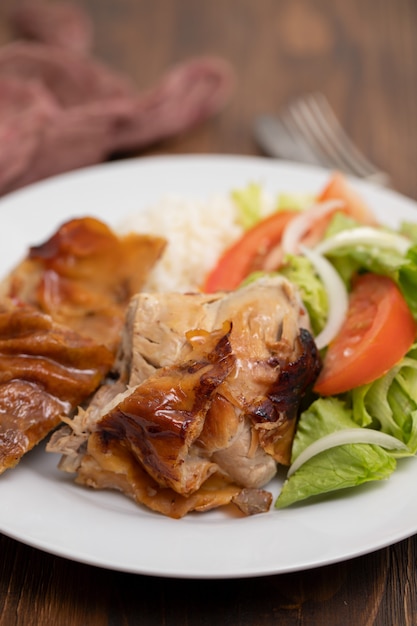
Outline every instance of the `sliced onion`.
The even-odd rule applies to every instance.
[[[314,248],[319,254],[326,254],[334,250],[348,246],[362,245],[388,249],[394,249],[404,255],[411,246],[411,242],[405,237],[398,234],[384,231],[377,228],[363,226],[342,231],[329,238],[324,240]]]
[[[314,266],[317,273],[323,282],[327,293],[329,310],[325,327],[322,330],[315,338],[315,343],[320,350],[327,345],[338,333],[345,319],[348,307],[348,295],[347,290],[340,276],[331,263],[326,258],[319,254],[314,250],[301,246],[301,251],[310,261]]]
[[[344,202],[337,199],[333,199],[313,205],[312,207],[302,212],[296,217],[290,221],[283,234],[281,243],[284,253],[291,254],[297,254],[299,243],[303,237],[317,220],[334,211],[344,208]]]
[[[388,449],[408,450],[407,445],[396,438],[383,432],[365,428],[358,427],[339,430],[323,437],[314,442],[304,449],[292,464],[288,471],[287,477],[293,475],[302,465],[315,456],[329,449],[340,446],[350,444],[373,444]]]

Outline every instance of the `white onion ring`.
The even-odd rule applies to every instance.
[[[324,284],[327,293],[329,309],[326,324],[320,333],[314,338],[318,349],[325,347],[338,333],[345,319],[348,307],[348,295],[347,290],[340,276],[331,263],[326,258],[319,254],[314,250],[301,246],[301,251],[310,261],[314,266],[317,273]]]
[[[291,465],[287,474],[288,478],[296,472],[302,465],[315,456],[329,449],[343,445],[350,444],[373,444],[384,448],[391,449],[408,450],[406,444],[394,437],[385,433],[371,429],[358,427],[359,428],[349,428],[336,431],[317,440],[304,449]]]
[[[289,223],[285,229],[282,237],[281,244],[284,253],[291,254],[297,254],[299,243],[315,221],[334,211],[344,208],[344,202],[337,199],[332,199],[327,201],[316,204],[307,210],[303,211],[293,219]]]
[[[396,249],[400,254],[405,254],[412,244],[410,240],[401,235],[384,231],[376,228],[364,226],[341,231],[335,235],[324,240],[313,249],[320,254],[326,254],[334,250],[347,246],[362,245],[388,249]]]

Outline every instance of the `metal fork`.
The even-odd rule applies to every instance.
[[[296,100],[280,112],[279,116],[262,115],[255,120],[254,133],[259,145],[267,155],[280,158],[323,166],[330,169],[339,169],[347,174],[368,180],[378,184],[385,185],[389,184],[389,177],[370,162],[356,147],[344,131],[325,96],[321,93],[313,93]]]

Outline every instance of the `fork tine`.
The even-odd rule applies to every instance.
[[[315,113],[317,122],[325,133],[329,140],[333,142],[334,148],[338,149],[354,172],[359,176],[366,177],[376,173],[376,169],[357,148],[344,131],[328,101],[322,93],[313,94],[309,100],[310,105]]]
[[[288,113],[296,126],[299,133],[305,134],[326,165],[340,169],[350,174],[358,174],[346,161],[338,148],[337,143],[334,139],[332,131],[326,123],[325,124],[321,118],[318,122],[317,115],[317,107],[314,107],[314,102],[310,96],[308,99],[301,99],[294,102],[288,109]]]
[[[389,178],[387,174],[377,169],[356,147],[346,134],[337,119],[324,95],[320,93],[315,93],[295,101],[280,112],[276,118],[266,114],[255,119],[254,129],[255,137],[264,151],[271,156],[281,158],[287,158],[297,161],[325,166],[329,169],[339,169],[344,172],[383,185],[389,184]]]
[[[296,147],[297,151],[308,155],[308,161],[317,164],[326,165],[322,154],[318,154],[316,149],[317,147],[311,140],[307,133],[302,133],[292,118],[291,112],[288,110],[281,112],[279,117],[282,127],[287,135]]]
[[[292,119],[292,117],[288,112],[281,115],[280,118],[281,125],[284,132],[291,140],[296,147],[297,152],[306,156],[309,162],[317,164],[318,162],[326,166],[324,155],[317,153],[317,146],[309,138],[306,133],[302,133]]]
[[[358,149],[346,134],[323,93],[316,92],[292,102],[280,116],[289,131],[299,143],[308,144],[311,152],[315,154],[316,161],[327,167],[340,169],[347,173],[385,185],[390,181],[386,173],[378,170]]]
[[[312,151],[308,143],[304,141],[301,144],[298,134],[296,138],[280,117],[276,117],[272,118],[266,114],[255,119],[255,135],[261,144],[263,150],[270,156],[308,163],[317,165],[317,157]]]
[[[311,141],[315,141],[320,147],[321,153],[325,155],[328,163],[333,166],[337,166],[345,172],[383,184],[387,184],[388,178],[386,174],[377,170],[375,166],[360,152],[344,131],[325,96],[321,93],[313,93],[303,99],[294,102],[289,108],[298,125],[299,132],[306,133]]]

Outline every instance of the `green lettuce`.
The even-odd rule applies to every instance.
[[[353,415],[354,421],[361,426],[368,426],[386,433],[395,437],[407,445],[409,453],[399,452],[394,453],[398,456],[417,454],[417,373],[416,346],[413,346],[406,357],[386,374],[372,383],[355,389],[351,392]]]
[[[394,249],[382,249],[376,246],[351,246],[332,251],[328,257],[345,282],[349,286],[353,276],[358,273],[366,271],[387,276],[396,283],[402,292],[413,315],[417,320],[417,245],[413,245],[404,255]]]
[[[392,454],[379,446],[368,444],[347,444],[329,449],[313,457],[305,463],[289,478],[285,482],[275,504],[275,508],[283,508],[305,499],[331,492],[353,487],[369,482],[388,478],[396,467],[396,459]],[[352,418],[352,409],[343,401],[336,398],[320,398],[315,401],[301,416],[293,444],[292,463],[302,451],[318,439],[336,431],[351,428],[360,428]]]
[[[414,245],[409,249],[403,262],[398,268],[398,274],[397,281],[400,288],[415,319],[417,319],[417,245]]]
[[[341,211],[336,211],[331,218],[324,234],[324,238],[329,238],[344,230],[350,229],[362,226],[359,222],[350,216],[346,214]]]
[[[263,193],[262,188],[259,184],[253,183],[249,183],[245,188],[233,190],[231,196],[237,208],[237,221],[246,231],[260,221],[263,216]]]
[[[349,287],[353,276],[358,273],[368,271],[388,276],[399,286],[415,318],[417,319],[417,224],[402,223],[397,232],[386,228],[381,229],[407,236],[414,243],[405,255],[394,249],[382,249],[376,246],[348,246],[333,251],[327,256],[341,276],[345,283]],[[325,231],[324,239],[331,237],[344,230],[355,228],[361,225],[350,217],[340,212],[336,212]]]
[[[397,366],[372,383],[357,388],[339,397],[318,398],[301,414],[293,445],[291,462],[295,461],[302,451],[314,442],[331,433],[348,428],[371,428],[392,436],[406,445],[407,449],[386,450],[375,444],[347,444],[326,450],[311,458],[287,479],[276,502],[276,508],[282,508],[307,498],[381,479],[387,478],[396,467],[397,458],[417,454],[417,344],[415,344]]]
[[[245,231],[255,226],[261,219],[266,218],[265,211],[265,206],[263,190],[260,184],[250,182],[247,186],[241,189],[236,189],[231,192],[231,196],[237,209],[237,221]],[[314,197],[307,194],[287,194],[283,193],[278,196],[274,207],[274,211],[299,211],[307,209],[313,204]]]
[[[315,200],[311,194],[306,194],[298,193],[300,194],[290,193],[281,193],[278,197],[277,210],[289,211],[301,211],[309,209],[313,204]]]
[[[283,267],[279,269],[279,273],[287,278],[292,283],[297,286],[302,300],[309,315],[311,326],[314,334],[318,334],[325,324],[328,312],[328,301],[325,288],[322,282],[318,277],[315,269],[307,257],[299,256],[287,255]]]
[[[414,244],[417,244],[417,223],[414,223],[405,221],[403,222],[402,222],[399,228],[399,233],[407,237],[411,240],[412,240]]]

